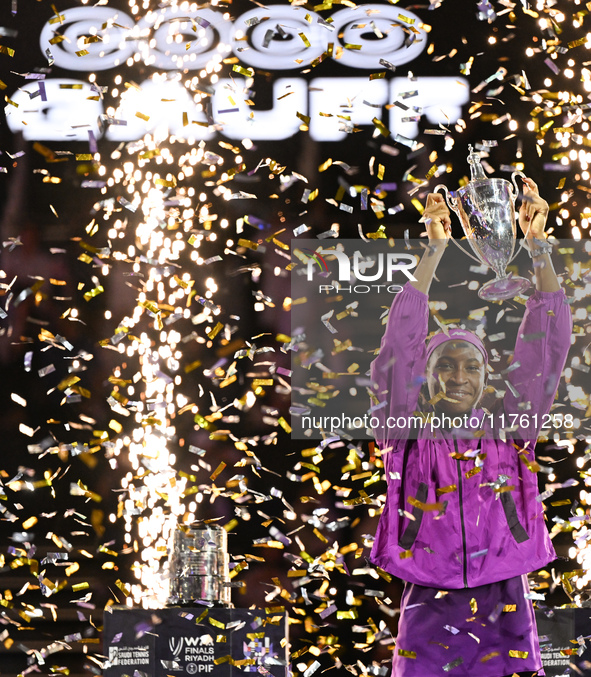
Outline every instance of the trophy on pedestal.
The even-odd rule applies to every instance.
[[[170,594],[168,605],[190,605],[196,603],[204,603],[214,606],[231,607],[229,568],[229,562],[227,550],[227,533],[221,526],[196,522],[190,525],[177,525],[174,535],[169,567],[170,579]]]
[[[506,273],[506,266],[512,261],[516,240],[516,226],[515,203],[519,191],[515,180],[516,176],[524,176],[522,172],[513,172],[511,182],[498,178],[490,179],[486,177],[478,154],[469,146],[468,160],[471,170],[471,179],[467,185],[450,194],[445,185],[439,184],[434,190],[444,189],[448,207],[456,213],[475,256],[468,253],[454,240],[455,244],[459,247],[470,257],[492,269],[497,279],[488,282],[479,289],[478,294],[481,299],[494,301],[510,299],[523,292],[530,286],[530,282],[525,278]]]

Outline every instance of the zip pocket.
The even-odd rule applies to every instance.
[[[500,498],[507,522],[511,533],[518,544],[528,540],[530,538],[526,531],[520,522],[517,514],[516,503],[510,491],[500,493]]]
[[[405,550],[409,550],[414,544],[417,538],[424,512],[424,511],[414,505],[411,513],[415,520],[410,520],[406,528],[399,538],[399,546]],[[425,503],[428,495],[428,485],[422,481],[418,486],[416,497],[416,500]]]

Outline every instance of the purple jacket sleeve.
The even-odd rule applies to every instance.
[[[385,332],[382,339],[379,353],[371,365],[371,376],[377,404],[373,402],[370,408],[370,414],[378,419],[379,425],[373,427],[375,439],[382,450],[386,450],[389,442],[403,436],[402,431],[393,426],[386,426],[387,417],[396,417],[410,415],[416,410],[420,388],[424,380],[426,357],[425,341],[428,331],[428,296],[407,283],[395,299],[390,309]]]
[[[520,326],[513,358],[504,377],[508,385],[503,401],[503,410],[507,415],[519,414],[519,432],[518,437],[524,440],[536,440],[545,415],[549,412],[556,394],[571,343],[571,336],[573,324],[572,313],[563,289],[556,292],[543,292],[537,291],[528,299],[524,316]]]

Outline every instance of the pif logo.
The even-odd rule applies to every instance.
[[[339,284],[319,285],[319,291],[324,292],[332,291],[360,293],[379,292],[383,290],[393,293],[399,293],[401,289],[400,285],[384,284],[393,282],[394,275],[401,273],[410,281],[417,281],[411,271],[417,264],[417,259],[413,254],[392,252],[372,254],[364,257],[359,251],[355,251],[352,257],[338,248],[328,250],[324,249],[313,250],[301,248],[299,257],[306,265],[306,278],[309,282],[313,281],[316,274],[326,277],[331,273],[326,259],[337,261],[337,278]],[[350,284],[353,283],[381,282],[382,284]]]

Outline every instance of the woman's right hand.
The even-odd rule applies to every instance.
[[[450,212],[443,196],[437,193],[430,193],[427,197],[424,211],[420,222],[425,223],[426,228],[429,241],[439,240],[446,241],[451,235],[451,225]]]

